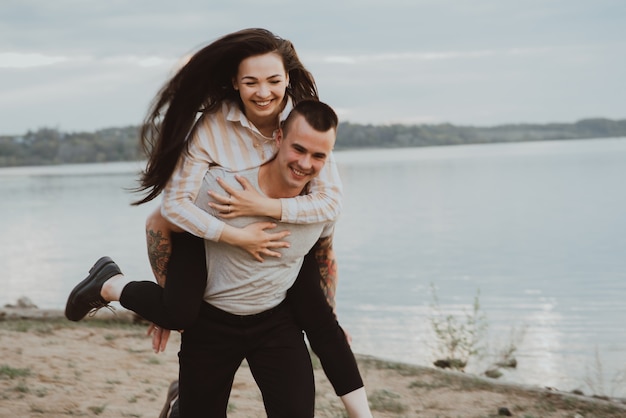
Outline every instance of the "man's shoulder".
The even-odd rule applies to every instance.
[[[220,179],[229,186],[237,190],[241,190],[243,187],[236,177],[239,176],[246,178],[249,182],[257,191],[259,190],[258,177],[259,167],[239,171],[235,171],[219,166],[211,166],[205,174],[199,191],[197,200],[204,203],[204,197],[208,198],[207,191],[211,190],[224,193],[217,180]]]
[[[213,180],[217,178],[228,179],[233,179],[237,176],[245,177],[252,180],[252,184],[256,185],[257,181],[256,180],[258,177],[259,167],[255,167],[243,170],[237,171],[232,170],[221,166],[216,165],[209,167],[205,175],[205,179]]]

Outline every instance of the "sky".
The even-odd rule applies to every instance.
[[[573,122],[590,117],[626,118],[626,0],[320,0],[305,2],[282,0],[97,0],[0,0],[0,135],[17,135],[44,127],[73,132],[140,124],[152,99],[184,57],[225,34],[248,27],[263,27],[293,42],[304,65],[314,74],[322,100],[335,107],[342,121],[374,125],[397,123],[415,124],[450,123],[457,125],[490,126],[509,123]]]

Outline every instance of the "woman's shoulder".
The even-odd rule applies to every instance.
[[[194,129],[195,134],[202,137],[208,135],[213,136],[217,133],[223,132],[227,129],[230,131],[231,122],[238,122],[241,118],[240,114],[241,112],[236,103],[229,101],[225,101],[220,104],[212,108],[203,110],[198,117]]]

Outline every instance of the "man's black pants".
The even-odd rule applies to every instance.
[[[234,376],[243,359],[247,359],[251,371],[261,391],[268,417],[309,418],[314,416],[314,378],[309,353],[305,344],[302,332],[293,319],[290,309],[283,303],[277,307],[256,315],[240,316],[225,312],[207,303],[203,303],[199,316],[192,327],[185,329],[182,335],[181,349],[179,353],[180,369],[179,379],[180,383],[179,404],[181,417],[225,417]]]

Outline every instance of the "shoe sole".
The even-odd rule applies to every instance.
[[[99,272],[106,266],[115,262],[109,257],[105,256],[100,258],[91,268],[87,277],[74,287],[69,296],[66,304],[65,315],[67,319],[77,322],[84,318],[84,315],[79,318],[73,318],[69,316],[69,312],[73,304],[76,297]]]

